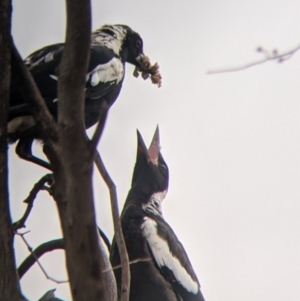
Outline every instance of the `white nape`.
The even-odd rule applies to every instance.
[[[165,190],[165,191],[153,193],[150,198],[150,199],[146,204],[142,204],[142,207],[145,212],[152,213],[156,215],[162,215],[161,204],[165,197],[167,193],[167,190]]]
[[[127,33],[127,31],[123,26],[115,25],[106,25],[92,33],[92,43],[93,43],[104,46],[108,48],[113,50],[113,51],[116,55],[120,55],[120,52],[125,38]],[[114,35],[107,34],[106,32],[100,31],[104,29],[110,30],[113,34]]]

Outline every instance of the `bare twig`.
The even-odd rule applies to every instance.
[[[52,277],[49,276],[44,268],[39,261],[39,258],[46,253],[51,251],[60,249],[64,249],[63,239],[59,239],[50,241],[39,246],[34,250],[32,250],[32,248],[29,244],[25,238],[25,234],[29,233],[27,232],[23,233],[17,233],[21,238],[27,247],[28,249],[31,254],[25,259],[18,269],[19,279],[21,279],[24,275],[31,267],[35,262],[37,263],[44,274],[46,278],[58,284],[69,282],[66,280],[57,280]]]
[[[99,172],[104,180],[108,188],[110,193],[111,207],[114,227],[116,242],[117,243],[120,256],[121,265],[122,273],[122,287],[121,292],[120,301],[129,301],[130,283],[130,277],[129,260],[125,242],[121,226],[119,215],[119,211],[117,198],[116,187],[114,183],[106,169],[100,155],[96,149],[95,158],[95,163],[97,167]]]
[[[129,261],[129,265],[130,265],[141,262],[147,262],[152,260],[152,258],[148,257],[150,258],[141,258]],[[108,272],[112,270],[114,270],[120,268],[121,268],[121,264],[115,266],[113,266],[112,269],[107,269],[103,271],[103,273]]]
[[[34,201],[37,195],[40,190],[44,189],[45,182],[46,183],[51,183],[53,178],[52,179],[52,174],[47,174],[41,178],[34,186],[30,192],[28,196],[24,201],[24,203],[27,203],[27,207],[24,214],[20,220],[14,223],[13,222],[13,227],[14,231],[15,231],[21,228],[25,227],[25,223],[32,209]]]
[[[98,227],[98,230],[100,235],[106,246],[108,250],[108,252],[110,252],[111,246],[110,242],[108,238],[104,232]]]
[[[257,48],[257,52],[263,53],[264,54],[264,58],[260,60],[251,63],[236,67],[220,69],[210,70],[206,73],[209,74],[215,74],[233,72],[244,70],[254,66],[262,64],[269,61],[277,61],[277,63],[281,63],[291,58],[296,52],[300,50],[300,45],[299,45],[294,48],[293,49],[286,52],[280,54],[275,48],[272,52],[270,52],[266,49],[262,47]]]

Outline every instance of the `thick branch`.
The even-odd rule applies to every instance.
[[[40,245],[35,249],[31,250],[31,254],[19,265],[17,272],[18,270],[19,279],[21,279],[26,273],[35,263],[35,262],[45,254],[52,251],[65,249],[64,246],[63,239],[55,239],[57,240],[52,240],[47,242]],[[99,228],[99,233],[106,245],[106,246],[110,251],[110,243],[107,237],[103,231]],[[105,272],[107,271],[103,271],[101,272]]]
[[[95,163],[97,167],[99,172],[107,185],[110,193],[111,205],[115,235],[115,237],[119,252],[120,256],[122,275],[122,287],[121,292],[120,301],[129,301],[130,283],[130,277],[129,260],[125,242],[122,230],[119,214],[118,202],[117,198],[116,187],[114,183],[106,169],[100,155],[98,150],[95,155]]]
[[[107,248],[108,252],[110,252],[111,246],[110,242],[108,238],[104,232],[98,227],[98,230],[101,237],[103,241]]]
[[[58,123],[62,125],[69,126],[69,124],[78,127],[82,136],[85,127],[83,115],[84,109],[85,81],[86,73],[89,61],[91,32],[91,5],[89,0],[66,0],[67,18],[67,22],[66,41],[61,61],[59,67],[58,98],[62,100],[58,102],[59,110]]]
[[[58,93],[58,111],[59,143],[61,164],[54,164],[49,157],[54,172],[55,184],[54,195],[58,208],[62,230],[64,238],[67,268],[73,300],[78,301],[87,300],[92,301],[107,300],[101,269],[103,262],[99,246],[99,239],[96,225],[92,183],[93,157],[89,147],[89,142],[86,138],[84,119],[85,77],[89,60],[91,28],[91,9],[89,0],[66,0],[67,10],[67,27],[66,42],[59,68]]]
[[[106,101],[103,101],[102,103],[100,115],[98,124],[97,125],[94,133],[90,143],[91,151],[94,153],[96,150],[96,148],[101,137],[105,126],[106,121],[109,108],[109,107]]]
[[[20,288],[16,270],[15,256],[13,246],[13,233],[11,225],[11,220],[9,204],[8,183],[8,176],[7,143],[7,131],[8,109],[10,89],[10,84],[11,70],[10,65],[11,61],[10,44],[11,14],[11,2],[8,0],[0,1],[0,68],[1,72],[0,81],[0,300],[7,301],[17,301],[21,300]]]
[[[293,49],[286,52],[280,54],[277,50],[273,50],[272,52],[267,51],[264,47],[259,47],[256,51],[264,54],[264,58],[257,61],[253,62],[240,66],[234,67],[230,67],[222,69],[209,70],[206,74],[215,74],[233,72],[244,70],[257,65],[263,64],[269,61],[276,61],[279,63],[281,63],[291,58],[296,52],[300,50],[300,45],[299,45],[294,48]]]
[[[28,104],[34,118],[38,125],[41,127],[45,141],[49,141],[50,139],[57,140],[57,129],[56,124],[47,107],[36,84],[27,68],[24,63],[13,42],[11,42],[12,46],[12,60],[11,64],[12,68],[12,79],[18,87],[18,89],[23,98]]]
[[[36,261],[46,253],[56,250],[64,249],[63,239],[57,239],[55,240],[49,241],[40,245],[34,250],[32,252],[21,264],[18,268],[18,272],[19,278],[20,280],[33,265],[34,265]]]

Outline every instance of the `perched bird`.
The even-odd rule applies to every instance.
[[[199,282],[183,246],[170,226],[163,218],[161,204],[167,193],[168,187],[169,172],[167,165],[160,152],[159,132],[158,127],[148,151],[139,132],[137,133],[138,139],[138,145],[136,163],[134,169],[131,188],[128,194],[121,216],[121,223],[130,263],[131,278],[130,295],[130,301],[204,301]],[[114,269],[119,291],[121,287],[121,274],[119,253],[116,243],[113,242],[111,253],[111,262]]]
[[[106,25],[93,32],[91,37],[90,58],[88,69],[86,76],[85,105],[85,127],[89,128],[98,122],[101,108],[104,99],[110,107],[115,102],[120,92],[124,78],[125,70],[125,63],[128,62],[136,67],[134,74],[136,77],[140,71],[144,79],[151,75],[152,82],[160,86],[161,82],[161,77],[158,71],[158,65],[151,66],[149,59],[143,52],[143,41],[139,34],[126,25]],[[41,139],[41,133],[32,116],[29,107],[22,98],[15,83],[12,79],[9,109],[8,138],[10,143],[18,141],[16,149],[16,153],[22,158],[47,168],[51,169],[49,163],[36,157],[32,153],[32,144],[34,139]],[[64,47],[64,44],[55,44],[43,48],[35,52],[25,59],[25,63],[32,75],[43,97],[50,112],[56,120],[58,112],[58,104],[57,85],[59,68],[58,68]]]

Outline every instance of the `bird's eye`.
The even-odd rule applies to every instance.
[[[140,48],[142,43],[140,42],[142,41],[138,40],[136,42],[136,47],[139,49]]]

